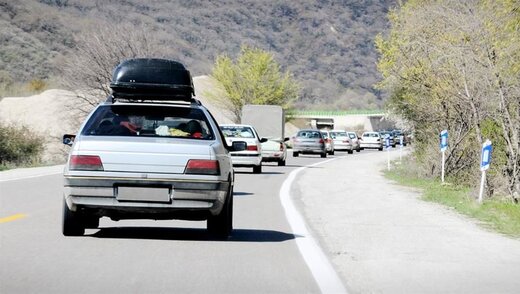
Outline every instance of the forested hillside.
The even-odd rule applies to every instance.
[[[373,42],[376,34],[384,31],[388,28],[387,11],[395,5],[396,0],[351,0],[337,1],[319,0],[283,1],[228,0],[212,1],[200,0],[156,1],[128,0],[124,1],[96,0],[0,0],[0,84],[8,84],[60,77],[60,65],[75,48],[77,38],[103,27],[145,28],[161,47],[162,57],[176,58],[186,64],[195,75],[209,74],[216,56],[220,54],[237,55],[243,43],[273,52],[281,65],[292,72],[304,89],[296,105],[301,108],[340,109],[363,108],[379,108],[385,96],[372,88],[380,78],[376,68],[377,57]]]

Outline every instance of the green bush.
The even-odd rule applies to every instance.
[[[44,141],[42,137],[29,130],[27,127],[8,126],[0,126],[0,167],[12,166],[29,165],[38,163],[40,160],[40,156],[43,150],[43,145]]]
[[[44,81],[40,79],[33,79],[28,83],[27,87],[30,92],[37,92],[37,93],[41,92],[47,88],[47,83]]]

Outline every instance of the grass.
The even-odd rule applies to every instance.
[[[405,164],[397,167],[390,171],[385,171],[385,176],[390,179],[402,185],[422,189],[422,200],[438,203],[453,209],[459,213],[467,216],[476,220],[484,227],[503,234],[517,238],[520,238],[520,204],[515,204],[510,200],[506,200],[498,197],[485,199],[480,206],[477,201],[472,195],[472,188],[452,184],[442,185],[441,180],[421,178],[417,176],[417,173],[410,172],[413,168],[409,167]]]

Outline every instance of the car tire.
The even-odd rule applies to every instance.
[[[278,166],[285,166],[286,164],[286,160],[282,160],[278,161]]]
[[[261,164],[257,166],[253,166],[253,173],[257,174],[262,173],[262,166]]]
[[[85,230],[81,215],[76,212],[70,211],[64,199],[63,204],[63,209],[62,228],[62,232],[64,236],[81,236],[84,234]]]
[[[383,151],[383,148],[382,147],[377,149],[380,151]]]
[[[207,229],[209,233],[216,237],[220,239],[227,239],[230,235],[233,229],[233,188],[231,187],[226,198],[224,206],[219,215],[214,216],[210,216],[207,221]]]
[[[360,152],[361,150],[361,148],[359,146],[356,150],[356,152]]]
[[[299,153],[297,152],[293,152],[293,157],[298,157],[299,155]]]
[[[328,153],[330,155],[334,155],[335,151],[333,150]]]
[[[327,157],[327,153],[326,152],[321,154],[321,158],[326,158]]]
[[[348,154],[353,154],[353,150],[347,150]]]
[[[100,218],[98,216],[88,215],[83,215],[82,218],[83,219],[82,221],[85,228],[91,229],[95,229],[99,227],[99,222]]]

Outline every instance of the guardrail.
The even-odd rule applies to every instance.
[[[288,116],[294,117],[319,116],[335,116],[356,115],[368,115],[366,116],[375,115],[384,115],[384,111],[382,110],[351,110],[347,111],[294,111],[288,114]]]

